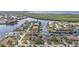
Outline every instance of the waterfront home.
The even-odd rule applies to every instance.
[[[39,29],[39,22],[31,22],[33,23],[32,28],[31,27],[32,32],[37,33]]]
[[[51,32],[62,32],[60,31],[65,32],[72,32],[73,28],[73,26],[71,24],[64,22],[52,21],[53,22],[49,22],[48,25],[48,31]]]
[[[49,27],[52,27],[53,25],[53,21],[49,21],[48,24]]]
[[[6,16],[5,18],[4,16],[0,18],[0,24],[13,24],[17,23],[17,20],[11,19],[13,18]]]
[[[22,15],[19,15],[15,17],[17,18],[15,19],[19,20],[24,19]]]
[[[37,25],[33,25],[32,28],[33,29],[38,29],[38,26]]]
[[[10,15],[12,16],[8,16],[12,19],[16,19],[16,16]]]
[[[39,23],[35,23],[33,24],[39,26]]]
[[[73,29],[72,25],[67,25],[69,24],[65,25],[67,24],[63,25],[64,26],[63,29],[65,31],[72,31]]]
[[[34,25],[33,27],[32,25],[32,31],[33,33],[37,33],[38,31],[38,26]]]
[[[51,24],[55,21],[49,21],[48,24]]]
[[[9,36],[13,36],[17,38],[18,39],[20,39],[20,33],[18,32],[11,32],[6,36],[8,37]]]

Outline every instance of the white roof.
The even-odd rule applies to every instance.
[[[49,21],[49,24],[52,24],[53,22],[54,21]]]

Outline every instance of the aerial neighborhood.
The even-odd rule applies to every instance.
[[[79,47],[79,14],[64,14],[66,15],[62,14],[47,14],[31,13],[27,12],[25,13],[26,12],[14,15],[10,14],[12,15],[8,14],[7,15],[3,14],[5,15],[0,15],[0,47]]]

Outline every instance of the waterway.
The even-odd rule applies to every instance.
[[[14,30],[19,27],[27,21],[40,21],[42,26],[42,30],[43,36],[45,36],[49,33],[47,29],[47,25],[48,21],[46,20],[40,20],[32,18],[25,18],[27,19],[19,20],[18,20],[17,24],[11,25],[0,25],[0,38],[5,36],[7,32],[8,34],[9,32]],[[79,31],[76,32],[79,33]]]

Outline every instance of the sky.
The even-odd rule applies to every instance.
[[[28,13],[26,12],[33,13],[39,13],[48,14],[46,13],[51,14],[79,14],[79,11],[0,11],[0,14],[11,14],[24,13]]]
[[[45,13],[56,14],[79,14],[79,11],[30,11],[30,13]]]

